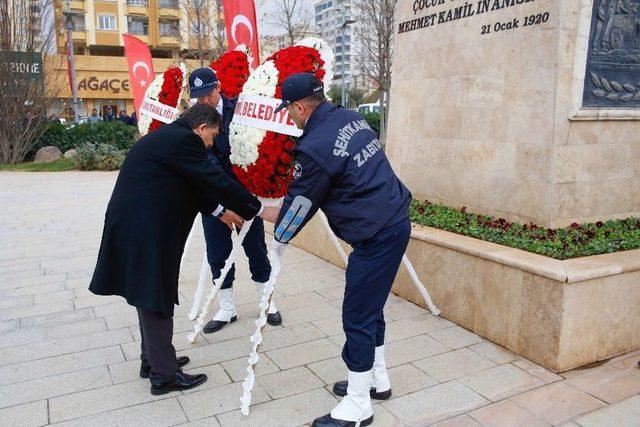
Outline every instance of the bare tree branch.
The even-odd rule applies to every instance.
[[[184,44],[187,46],[185,54],[185,57],[199,60],[201,66],[207,65],[211,60],[220,56],[226,49],[226,41],[224,35],[224,23],[221,18],[222,16],[222,0],[180,0],[180,5],[186,19],[181,20],[181,25],[185,26],[181,32]]]
[[[377,83],[380,94],[381,118],[381,137],[384,138],[384,132],[386,128],[387,113],[384,102],[388,100],[388,94],[391,82],[391,72],[395,18],[398,0],[352,0],[358,23],[355,29],[356,37],[359,41],[357,50],[357,65],[361,73]]]
[[[294,45],[301,38],[309,32],[311,24],[311,14],[309,10],[305,5],[305,0],[276,0],[274,3],[274,9],[267,18],[268,22],[273,26],[281,30],[287,35],[288,41],[290,46]]]
[[[62,77],[54,72],[56,55],[49,55],[51,47],[55,45],[55,26],[53,21],[43,22],[43,16],[53,17],[52,12],[54,5],[51,0],[4,0],[0,6],[0,163],[15,163],[23,161],[46,130],[48,125],[47,114],[48,107],[53,103],[63,83]]]

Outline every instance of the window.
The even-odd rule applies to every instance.
[[[115,30],[117,29],[116,24],[116,17],[113,15],[98,15],[98,29],[103,30]]]
[[[137,7],[147,7],[148,5],[148,0],[127,0],[127,4],[130,6]]]
[[[85,31],[85,21],[84,14],[83,12],[78,15],[72,17],[71,21],[72,25],[72,31]],[[79,12],[73,11],[77,13]]]
[[[132,18],[129,24],[129,33],[135,35],[148,35],[148,20],[144,19],[136,18]]]
[[[179,35],[179,21],[175,20],[165,20],[160,22],[160,26],[159,28],[160,32],[160,36],[171,36],[175,37]]]
[[[190,0],[190,2],[191,8],[199,10],[203,10],[206,6],[206,4],[205,0]]]
[[[159,7],[161,8],[178,9],[178,1],[176,0],[160,0],[159,3]]]

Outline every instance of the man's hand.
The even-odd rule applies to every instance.
[[[274,223],[276,222],[280,211],[280,207],[266,206],[265,206],[262,213],[260,214],[261,218],[269,222]]]
[[[218,218],[231,229],[233,229],[232,225],[235,225],[237,229],[241,228],[244,222],[244,219],[234,212],[228,209]]]

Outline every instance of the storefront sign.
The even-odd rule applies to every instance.
[[[78,89],[90,92],[105,92],[113,94],[117,94],[121,91],[130,91],[129,79],[123,79],[123,80],[115,78],[111,79],[107,78],[101,79],[95,76],[81,79],[78,84]]]

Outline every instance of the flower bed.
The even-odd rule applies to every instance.
[[[427,202],[414,201],[409,209],[412,222],[515,248],[561,260],[593,255],[617,252],[640,248],[640,218],[631,218],[586,224],[572,224],[567,228],[549,229],[540,227],[532,223],[528,224],[511,223],[501,218],[470,213],[464,207],[460,210]]]

